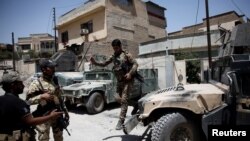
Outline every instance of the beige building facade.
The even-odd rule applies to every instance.
[[[22,37],[18,38],[18,42],[17,45],[19,49],[21,49],[22,52],[30,52],[28,51],[32,50],[37,53],[42,53],[46,52],[53,53],[55,52],[55,40],[53,36],[47,33],[42,33],[40,34],[30,34],[30,37]]]
[[[73,44],[78,45],[83,48],[83,52],[86,52],[86,55],[91,54],[100,54],[108,56],[112,54],[112,49],[110,45],[111,41],[117,38],[121,39],[124,49],[130,51],[136,58],[138,55],[138,49],[139,43],[147,41],[154,39],[165,37],[167,35],[166,28],[166,21],[164,13],[165,8],[162,7],[152,2],[144,2],[140,0],[89,0],[80,6],[59,17],[58,21],[57,26],[59,41],[59,50],[64,49],[65,45],[72,46]]]

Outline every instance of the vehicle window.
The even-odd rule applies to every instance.
[[[58,78],[58,82],[60,86],[66,86],[67,84],[66,80],[60,76],[56,77]]]
[[[85,74],[85,79],[88,80],[111,80],[111,74],[109,73],[88,73],[90,74]]]
[[[96,74],[85,74],[85,79],[88,80],[95,80],[96,78]]]
[[[111,77],[109,73],[99,73],[97,79],[100,80],[111,80]]]

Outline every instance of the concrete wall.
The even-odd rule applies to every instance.
[[[28,63],[23,63],[23,62],[21,59],[20,61],[16,61],[15,64],[16,71],[18,71],[21,75],[22,80],[25,80],[33,74],[35,73],[36,69],[35,64],[34,62]],[[1,65],[5,65],[10,66],[13,68],[13,64],[12,60],[6,60],[3,62],[1,62]],[[2,77],[2,73],[0,71],[0,78]]]
[[[139,69],[157,69],[158,71],[158,80],[159,88],[162,89],[168,87],[175,86],[179,83],[178,79],[178,75],[182,74],[183,78],[182,84],[186,84],[186,65],[184,60],[176,61],[174,61],[174,57],[172,56],[158,56],[156,57],[142,58],[138,58],[137,60],[139,65]]]
[[[139,47],[139,55],[149,54],[151,53],[169,50],[188,49],[193,49],[198,48],[205,50],[207,50],[207,35],[203,34],[199,34],[195,36],[184,36],[173,38],[162,38],[161,40],[153,42],[149,42],[144,44],[141,44]],[[219,31],[213,31],[215,32],[211,32],[211,46],[217,48],[222,44],[220,40],[217,40],[220,38],[220,34]],[[192,48],[191,47],[192,45]]]
[[[161,56],[161,57],[144,58],[138,58],[137,60],[139,65],[139,69],[147,69],[145,68],[152,69],[157,69],[158,71],[158,82],[159,88],[165,88],[166,86],[166,72],[165,68],[166,70],[165,56]]]

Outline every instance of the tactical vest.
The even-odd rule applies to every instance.
[[[123,51],[119,56],[117,56],[113,55],[112,57],[113,65],[114,63],[113,70],[115,75],[118,81],[118,82],[125,81],[125,80],[124,76],[129,72],[133,64],[131,64],[129,63],[127,53]]]
[[[55,82],[54,78],[53,80],[49,82],[43,81],[45,80],[40,80],[40,78],[37,79],[38,84],[41,89],[42,93],[46,91],[47,91],[54,95],[54,101],[51,101],[41,100],[38,106],[37,105],[37,109],[32,113],[34,117],[37,117],[42,116],[48,114],[51,110],[55,109],[57,105],[59,105],[58,95],[55,94],[57,94],[56,90],[58,86],[58,82]]]

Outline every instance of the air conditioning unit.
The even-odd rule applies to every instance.
[[[80,35],[83,36],[89,34],[89,30],[85,28],[83,28],[82,30],[81,28]]]

